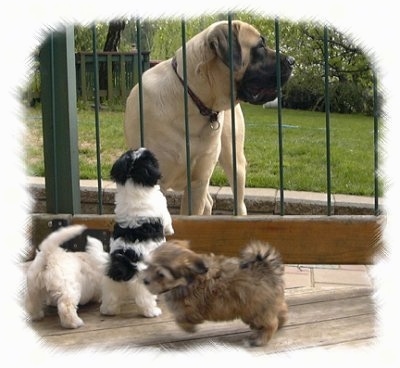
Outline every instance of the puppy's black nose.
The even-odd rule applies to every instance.
[[[291,67],[293,67],[295,63],[295,58],[291,56],[287,56],[286,59],[287,64]]]

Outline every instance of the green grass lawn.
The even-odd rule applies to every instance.
[[[326,126],[324,113],[284,109],[282,113],[283,129],[283,140],[284,188],[288,190],[300,190],[320,192],[326,191]],[[372,196],[374,192],[374,183],[373,118],[362,115],[331,114],[331,172],[333,193],[353,194]],[[277,111],[247,104],[242,104],[246,122],[246,136],[245,151],[248,164],[247,187],[279,187],[279,164]],[[125,149],[123,133],[123,112],[102,110],[100,114],[101,136],[101,165],[103,178],[108,179],[111,166],[114,161]],[[95,179],[97,174],[94,116],[94,110],[83,109],[78,112],[78,121],[80,164],[80,175],[82,179]],[[29,175],[44,176],[42,144],[41,110],[29,108],[26,114],[27,135],[24,140],[27,171]],[[221,169],[217,166],[212,179],[212,185],[227,185],[227,180]]]

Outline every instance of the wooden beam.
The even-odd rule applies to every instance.
[[[173,216],[173,226],[176,233],[168,239],[190,239],[191,247],[195,252],[222,254],[230,256],[237,256],[241,248],[252,240],[260,240],[268,242],[279,250],[285,264],[372,264],[383,251],[383,241],[381,236],[385,217],[365,216],[272,216]],[[64,222],[75,224],[85,224],[89,229],[106,231],[111,233],[114,225],[114,215],[75,215],[66,217]],[[52,230],[52,215],[35,215],[32,224],[32,234],[40,234],[40,240],[37,236],[33,237],[33,245],[37,246],[41,239]]]
[[[285,263],[302,264],[370,264],[382,249],[381,232],[381,222],[378,218],[371,216],[258,216],[235,217],[216,216],[212,217],[175,217],[173,224],[175,231],[174,237],[190,239],[192,248],[200,252],[211,252],[229,255],[237,255],[239,250],[251,240],[259,240],[266,241],[280,250]]]
[[[197,252],[221,254],[236,256],[242,247],[252,240],[260,240],[269,242],[281,252],[284,262],[288,264],[372,264],[376,256],[380,255],[383,250],[383,243],[381,237],[383,218],[372,216],[250,216],[243,217],[228,216],[173,216],[173,226],[176,232],[170,239],[190,239],[192,249]],[[114,219],[113,215],[93,216],[85,216],[77,215],[72,218],[72,223],[85,223],[89,228],[113,230]]]

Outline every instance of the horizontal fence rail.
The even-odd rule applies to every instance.
[[[136,22],[137,50],[131,53],[105,53],[97,51],[96,41],[93,41],[93,51],[75,54],[76,80],[78,95],[84,100],[95,100],[95,112],[97,158],[98,168],[102,166],[100,154],[101,146],[99,134],[100,125],[99,108],[100,110],[99,98],[104,97],[108,99],[118,96],[126,97],[133,85],[137,83],[139,87],[140,111],[141,128],[139,133],[143,144],[146,134],[146,127],[143,122],[143,109],[142,74],[151,67],[150,54],[143,50],[140,42],[141,23],[139,18]],[[285,139],[282,125],[283,117],[282,100],[280,84],[281,79],[279,54],[280,50],[280,21],[275,19],[275,43],[278,93],[277,104],[277,117],[279,156],[275,159],[279,160],[279,212],[281,216],[285,215],[285,179],[284,175],[285,167]],[[324,58],[321,62],[324,66],[326,137],[326,172],[327,216],[332,215],[331,197],[332,193],[331,161],[330,146],[331,142],[330,129],[330,113],[329,48],[329,29],[324,27],[323,45],[324,49]],[[185,116],[184,126],[185,130],[187,165],[187,184],[190,199],[191,194],[190,163],[190,150],[188,110],[188,91],[186,51],[186,23],[183,19],[181,23],[183,63],[184,100],[181,105]],[[230,85],[231,90],[232,130],[232,156],[234,171],[234,181],[232,187],[234,201],[233,214],[237,215],[237,202],[235,120],[234,107],[236,102],[234,98],[235,82],[233,78],[232,18],[230,13],[227,18],[229,27]],[[379,215],[378,180],[378,170],[379,112],[376,76],[374,76],[374,178],[370,179],[374,181],[375,194],[374,201],[375,215]],[[106,76],[107,88],[102,90],[99,81],[100,69],[104,70],[101,76]],[[101,171],[98,170],[99,191],[101,191]],[[101,197],[99,203],[98,214],[102,213]],[[188,211],[191,215],[191,200],[188,200]],[[96,38],[94,26],[92,38]],[[41,88],[49,88],[43,84]]]

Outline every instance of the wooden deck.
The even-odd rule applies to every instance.
[[[50,307],[48,316],[42,321],[29,323],[39,336],[43,345],[57,347],[62,350],[73,351],[85,348],[109,351],[124,348],[128,351],[135,351],[151,348],[156,351],[183,352],[199,347],[220,345],[239,349],[243,348],[253,356],[257,357],[280,352],[292,352],[297,349],[344,347],[362,347],[376,344],[376,310],[372,297],[373,290],[371,285],[357,284],[353,274],[346,277],[345,287],[342,279],[326,288],[314,287],[318,280],[310,286],[306,285],[287,287],[286,294],[289,307],[289,321],[271,340],[266,347],[246,348],[243,341],[250,335],[249,328],[240,321],[217,323],[206,322],[200,326],[198,332],[190,334],[180,330],[161,300],[159,304],[164,313],[159,317],[150,319],[140,316],[133,303],[127,303],[119,316],[107,317],[100,315],[98,304],[80,307],[79,314],[86,325],[76,330],[64,330],[60,325],[56,309]],[[382,251],[382,219],[370,216],[287,216],[283,217],[265,216],[234,217],[230,216],[196,217],[173,216],[174,237],[191,240],[191,248],[197,252],[237,255],[240,248],[251,239],[267,240],[281,252],[285,264],[365,265],[372,264],[374,257]],[[114,216],[76,216],[62,217],[68,223],[81,223],[102,234],[109,234],[113,227]],[[54,215],[42,216],[33,217],[32,245],[36,245],[50,230],[49,225],[55,220]],[[298,275],[302,280],[305,275]]]
[[[199,326],[198,332],[191,334],[179,329],[161,299],[159,300],[163,313],[160,317],[148,319],[139,315],[133,303],[126,303],[120,316],[108,317],[100,315],[98,304],[82,306],[79,310],[79,314],[86,324],[82,327],[74,330],[63,329],[60,325],[56,309],[49,308],[47,317],[40,322],[27,322],[37,333],[45,346],[56,347],[68,351],[85,348],[104,349],[133,349],[151,347],[161,351],[185,351],[199,346],[207,346],[212,342],[235,348],[243,348],[245,339],[250,333],[248,327],[240,321],[214,323],[207,322]],[[375,309],[371,295],[373,290],[369,287],[359,287],[355,286],[317,291],[313,288],[287,289],[287,298],[289,309],[289,321],[271,340],[266,347],[244,349],[255,356],[317,347],[356,347],[367,346],[376,342],[375,325]]]

